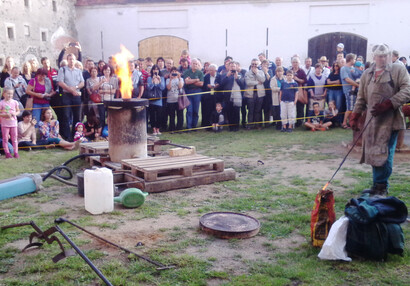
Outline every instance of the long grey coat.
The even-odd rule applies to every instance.
[[[405,122],[401,106],[410,100],[410,78],[408,73],[404,66],[397,64],[391,64],[386,67],[384,72],[375,80],[375,64],[365,71],[361,77],[357,100],[353,112],[360,113],[367,109],[367,113],[365,126],[371,120],[363,135],[363,150],[361,162],[375,166],[381,166],[386,162],[388,155],[388,144],[392,131],[405,129]],[[376,103],[380,103],[385,99],[390,99],[393,105],[394,110],[390,110],[383,114],[373,118],[370,112]]]
[[[256,86],[258,97],[264,97],[265,95],[265,88],[263,84],[265,80],[265,75],[263,71],[262,70],[258,70],[256,74],[251,70],[249,70],[245,75],[246,89],[247,89],[244,94],[244,96],[248,98],[252,98],[253,96],[254,90],[253,90],[255,86]]]

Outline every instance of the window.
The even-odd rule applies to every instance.
[[[47,40],[47,32],[45,31],[41,31],[41,41],[46,42]]]
[[[52,2],[52,7],[54,12],[57,12],[57,2],[58,1],[54,0]]]
[[[26,37],[30,37],[30,26],[28,25],[24,25],[24,34]]]
[[[7,26],[7,36],[9,40],[13,40],[15,39],[14,26]]]

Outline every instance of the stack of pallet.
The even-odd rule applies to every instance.
[[[122,160],[122,170],[130,170],[134,176],[145,179],[145,192],[160,192],[175,189],[185,188],[199,185],[210,184],[215,182],[235,179],[235,171],[232,169],[224,169],[224,160],[217,159],[201,155],[195,154],[193,155],[181,156],[177,157],[163,156],[139,159],[132,159]]]
[[[193,147],[189,153],[179,148],[169,150],[169,155],[143,158],[127,159],[122,160],[120,164],[109,161],[108,150],[108,142],[96,142],[94,143],[82,143],[80,146],[80,153],[107,154],[102,156],[95,156],[87,157],[91,166],[98,165],[110,168],[116,171],[123,171],[128,172],[140,179],[143,185],[142,189],[146,192],[159,192],[213,183],[219,181],[234,180],[236,175],[234,169],[225,169],[223,160],[197,154]],[[157,147],[154,144],[152,148]]]

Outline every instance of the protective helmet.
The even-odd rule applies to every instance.
[[[378,44],[373,47],[372,50],[374,56],[381,55],[390,55],[391,53],[391,52],[388,45],[386,44]]]

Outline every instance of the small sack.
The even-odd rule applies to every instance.
[[[191,104],[188,98],[185,93],[186,92],[180,92],[180,95],[178,97],[178,102],[179,110],[183,110],[189,106]]]
[[[298,101],[303,104],[307,104],[308,102],[308,93],[306,89],[299,89],[298,94]]]
[[[90,100],[95,103],[100,103],[102,102],[102,98],[100,94],[96,91],[93,91],[91,95],[90,96]]]
[[[338,260],[351,261],[352,259],[348,257],[345,249],[346,243],[346,237],[349,220],[346,216],[343,216],[333,224],[327,237],[318,256],[321,260]]]
[[[311,235],[312,245],[315,247],[322,247],[322,246],[328,235],[330,229],[335,220],[335,211],[334,206],[335,202],[334,200],[333,191],[329,190],[320,190],[316,196],[314,207],[312,211],[311,220]]]
[[[33,99],[34,98],[30,97],[28,98],[27,98],[25,106],[24,106],[26,110],[32,110],[33,108]]]

